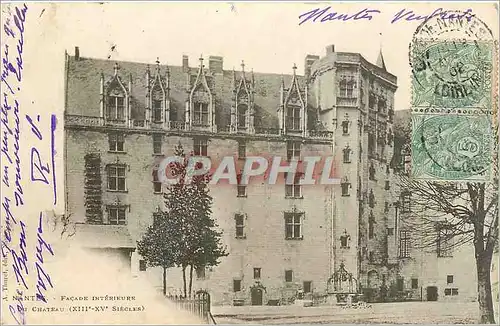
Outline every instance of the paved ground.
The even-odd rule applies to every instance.
[[[372,308],[356,309],[351,308],[345,309],[337,306],[313,307],[282,306],[278,307],[267,306],[212,307],[212,312],[218,325],[219,324],[287,324],[310,323],[314,324],[339,323],[421,323],[454,324],[478,323],[478,302],[467,303],[435,302],[408,302],[404,303],[386,303],[372,304]]]

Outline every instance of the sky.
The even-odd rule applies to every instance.
[[[498,13],[492,3],[454,3],[450,2],[432,3],[320,3],[226,3],[129,3],[55,3],[34,6],[31,13],[38,39],[47,41],[37,47],[37,53],[50,52],[51,64],[61,64],[64,50],[73,55],[75,46],[79,46],[81,56],[105,59],[111,55],[110,60],[123,60],[155,63],[157,56],[162,64],[181,65],[183,53],[189,56],[191,66],[197,65],[199,56],[219,55],[224,56],[224,69],[240,68],[241,60],[245,60],[246,68],[260,72],[291,73],[293,64],[298,65],[298,72],[303,73],[304,58],[308,54],[324,55],[326,46],[334,43],[336,51],[358,52],[375,64],[380,48],[382,48],[387,69],[398,77],[399,88],[396,94],[395,109],[406,109],[409,105],[410,72],[408,62],[408,47],[414,32],[420,22],[401,20],[391,23],[396,13],[411,10],[418,16],[428,15],[438,8],[465,11],[469,8],[497,34],[498,28]],[[339,13],[354,14],[365,8],[380,11],[372,20],[309,22],[299,25],[299,16],[313,9],[331,6],[331,10]]]

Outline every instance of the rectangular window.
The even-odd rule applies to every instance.
[[[452,284],[454,281],[454,276],[452,275],[447,275],[447,284]]]
[[[355,82],[352,78],[350,79],[344,79],[339,82],[339,89],[340,87],[339,97],[353,98],[353,93]]]
[[[440,227],[438,231],[437,248],[437,253],[438,257],[451,257],[453,256],[452,252],[453,244],[453,232],[451,228],[445,227]]]
[[[208,143],[207,139],[197,138],[195,138],[194,141],[194,149],[193,151],[195,156],[208,156],[208,150],[207,152]]]
[[[153,122],[155,122],[157,123],[162,121],[162,100],[153,100]]]
[[[385,181],[385,190],[390,190],[390,182],[389,181]]]
[[[235,214],[235,230],[236,238],[244,238],[245,236],[245,218],[244,214]]]
[[[247,190],[246,192],[247,188],[246,185],[237,185],[237,197],[247,197]]]
[[[451,288],[445,288],[445,292],[444,290],[445,294],[445,296],[447,296],[451,295]]]
[[[394,228],[387,228],[387,234],[388,236],[392,236],[394,233]]]
[[[246,142],[244,140],[240,140],[239,142],[238,140],[238,158],[242,159],[246,157]]]
[[[387,213],[389,212],[389,203],[387,202],[385,202],[384,208],[384,212]]]
[[[126,208],[124,207],[109,207],[108,210],[108,214],[109,214],[108,218],[109,224],[114,225],[126,225]]]
[[[343,196],[347,196],[351,195],[349,193],[350,186],[351,186],[349,182],[342,182],[341,185],[341,195]]]
[[[238,128],[244,129],[245,128],[246,128],[247,123],[246,118],[247,120],[247,105],[245,104],[239,104],[237,105],[238,119]]]
[[[302,239],[302,225],[303,213],[286,213],[284,214],[285,220],[285,238],[288,239]]]
[[[253,268],[253,275],[254,279],[260,279],[261,277],[261,268]]]
[[[208,104],[206,103],[194,103],[193,114],[193,125],[204,126],[208,126]]]
[[[107,120],[118,120],[119,122],[123,122],[124,120],[124,97],[120,96],[108,96],[106,115]]]
[[[293,159],[299,160],[300,159],[301,143],[297,142],[296,142],[291,141],[287,142],[287,157],[288,161],[292,160]]]
[[[291,270],[285,270],[285,282],[293,282],[293,271]]]
[[[234,280],[233,281],[233,292],[237,292],[241,291],[241,280],[237,279],[236,279]]]
[[[300,180],[304,174],[299,172],[295,174],[294,179],[292,184],[285,184],[285,196],[288,198],[302,198]],[[284,173],[285,181],[286,182],[288,177],[288,173]]]
[[[299,131],[301,130],[301,123],[300,114],[301,108],[297,106],[288,106],[287,111],[286,123],[286,127],[288,130]]]
[[[158,176],[158,171],[159,170],[155,169],[153,171],[153,189],[154,193],[159,194],[157,193],[162,193],[162,183],[159,181]]]
[[[452,288],[451,291],[451,295],[454,296],[454,295],[458,295],[458,288]]]
[[[144,260],[139,260],[139,271],[146,271],[147,267],[146,261]]]
[[[418,279],[416,278],[412,278],[411,281],[411,285],[412,289],[418,289]]]
[[[126,177],[125,166],[121,165],[110,165],[107,170],[108,172],[108,190],[117,191],[126,191]]]
[[[161,134],[153,134],[153,153],[156,154],[162,154],[162,149],[163,135]]]
[[[401,230],[403,231],[400,231],[399,250],[399,257],[402,258],[409,258],[410,256],[410,232],[405,230]]]
[[[124,135],[122,134],[114,133],[108,135],[109,147],[109,151],[116,152],[124,152]]]
[[[306,293],[311,293],[312,291],[312,281],[304,281],[303,284],[303,292]]]

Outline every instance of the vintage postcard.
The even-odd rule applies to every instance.
[[[498,185],[499,118],[498,114],[499,8],[496,2],[166,2],[5,2],[1,3],[1,134],[1,323],[7,325],[136,324],[422,324],[494,324],[499,322]]]

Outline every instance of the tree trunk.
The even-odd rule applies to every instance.
[[[490,274],[492,255],[483,251],[483,255],[476,256],[476,261],[478,284],[478,298],[480,313],[480,324],[495,324],[493,305],[492,295],[491,280],[491,276]]]
[[[186,273],[185,275],[186,270],[186,266],[184,266],[182,267],[183,283],[183,287],[184,297],[187,297],[187,293],[186,280]]]
[[[189,296],[191,296],[192,292],[192,288],[193,272],[193,265],[190,265],[190,269],[189,282]]]
[[[163,268],[163,294],[166,295],[166,269],[168,268],[164,267]]]

